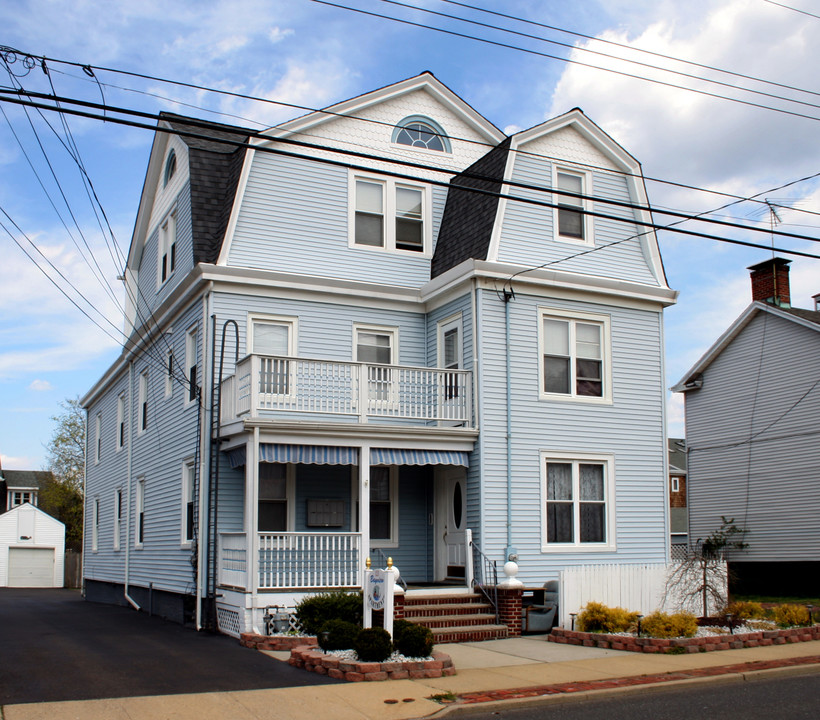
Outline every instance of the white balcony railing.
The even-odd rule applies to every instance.
[[[360,586],[361,552],[361,535],[357,533],[259,533],[259,589],[282,588],[325,588],[356,587]]]
[[[222,418],[226,422],[247,414],[254,416],[265,411],[354,416],[362,423],[371,419],[398,418],[425,424],[439,422],[470,425],[472,410],[470,371],[344,362],[251,355],[240,361],[233,376],[225,379],[222,386]]]
[[[219,585],[228,586],[244,589],[248,589],[248,555],[246,533],[219,533],[217,569],[217,581]]]

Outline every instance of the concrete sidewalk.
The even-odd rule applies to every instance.
[[[257,690],[14,705],[2,707],[2,720],[189,720],[276,720],[306,716],[326,720],[405,720],[429,716],[448,708],[461,708],[478,703],[616,688],[747,673],[763,669],[798,667],[820,673],[820,641],[685,655],[650,655],[546,643],[544,635],[474,643],[444,645],[437,648],[451,655],[458,673],[454,677]],[[279,661],[288,655],[271,653]],[[436,695],[447,704],[432,700]]]

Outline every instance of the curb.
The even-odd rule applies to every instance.
[[[725,684],[762,681],[775,676],[796,676],[820,673],[820,655],[776,661],[755,661],[738,665],[719,666],[700,671],[678,671],[655,675],[644,675],[576,683],[565,683],[486,692],[465,693],[459,695],[457,702],[442,709],[427,717],[436,717],[466,715],[499,707],[533,707],[548,703],[566,703],[581,698],[603,698],[628,692],[657,693],[675,687],[708,683]],[[775,665],[772,667],[754,667],[760,665]]]

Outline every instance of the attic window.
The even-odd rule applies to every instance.
[[[394,129],[392,141],[397,144],[441,152],[451,152],[449,140],[443,129],[432,121],[426,118],[411,116],[401,121]]]
[[[167,186],[168,182],[171,180],[175,173],[177,164],[175,151],[172,149],[169,153],[166,161],[164,175],[164,186]]]

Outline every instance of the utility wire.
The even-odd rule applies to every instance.
[[[766,2],[773,5],[790,10],[794,12],[809,16],[815,18],[820,19],[820,15],[815,14],[796,8],[783,4],[777,2],[773,2],[773,0],[763,0]]]
[[[393,128],[395,124],[368,118],[352,118],[344,113],[274,100],[151,75],[103,66],[94,66],[71,61],[43,56],[41,60],[81,68],[87,74],[92,73],[92,79],[80,78],[85,81],[94,82],[100,86],[110,87],[129,92],[137,93],[224,116],[239,119],[259,125],[264,125],[250,119],[193,105],[152,93],[101,82],[92,71],[108,72],[216,94],[301,110],[311,113],[318,113]],[[746,198],[725,192],[628,172],[582,163],[574,163],[580,166],[609,172],[652,182],[739,200]],[[448,136],[452,140],[493,148],[492,144],[482,141],[454,136]],[[555,160],[559,158],[516,148],[515,154]],[[8,48],[0,48],[0,52],[17,53],[37,61],[35,56]],[[792,208],[797,212],[820,215],[818,212],[799,208]]]
[[[664,59],[710,71],[785,89],[816,96],[820,96],[819,92],[790,85],[685,59],[638,47],[596,36],[588,35],[583,33],[488,9],[453,0],[439,0],[442,2],[494,16],[501,17],[534,26],[555,31],[564,34],[604,44],[634,52]],[[573,45],[573,49],[584,50],[584,48]]]
[[[351,169],[373,172],[373,168],[325,158],[318,158],[277,148],[179,130],[170,130],[108,115],[104,117],[87,112],[20,99],[2,96],[5,91],[0,90],[0,101],[52,110],[123,125],[164,132],[282,155],[332,164]],[[472,179],[499,182],[499,179],[468,172],[456,173],[451,169],[344,149],[285,138],[272,137],[255,131],[242,129],[236,133],[269,143],[280,143],[297,147],[328,152],[432,172]],[[603,197],[576,193],[566,190],[504,180],[503,184],[508,186],[591,201],[629,210],[650,213],[653,207]],[[617,222],[635,224],[654,229],[668,229],[673,232],[711,239],[720,239],[728,242],[743,243],[700,232],[675,228],[632,218],[626,218],[587,209],[578,210],[584,214]],[[470,192],[490,195],[528,204],[557,208],[561,204],[515,195],[508,195],[471,187],[461,187]],[[773,234],[767,229],[701,217],[697,221],[746,231]],[[378,170],[383,175],[448,187],[449,181],[424,178],[401,172]],[[109,106],[105,109],[110,113],[122,114],[159,121],[163,117],[141,111]],[[212,127],[212,123],[173,115],[170,120],[177,119],[181,124],[206,129]],[[819,243],[820,238],[775,230],[775,236]],[[694,216],[688,214],[665,210],[658,213],[689,220]],[[100,107],[96,103],[76,100],[72,103],[83,107]],[[38,93],[26,93],[31,97],[43,97],[54,100],[51,96]],[[801,254],[797,251],[778,249],[783,252]],[[65,102],[71,99],[59,98]]]
[[[569,49],[575,51],[612,59],[625,63],[702,82],[774,99],[797,104],[813,108],[820,109],[820,105],[763,91],[731,84],[731,83],[701,76],[669,68],[664,68],[652,64],[607,53],[522,32],[430,9],[393,0],[379,0],[381,2],[481,27]],[[640,77],[639,79],[656,82],[649,77]],[[602,69],[607,69],[594,65],[585,65]],[[680,89],[690,89],[684,87]],[[633,75],[629,77],[638,77]]]
[[[748,106],[820,122],[820,117],[732,97],[726,96],[700,89],[678,85],[673,83],[587,63],[584,62],[510,44],[438,27],[344,5],[324,0],[311,0],[312,2],[347,11],[432,31],[536,56],[576,65],[672,88]]]

